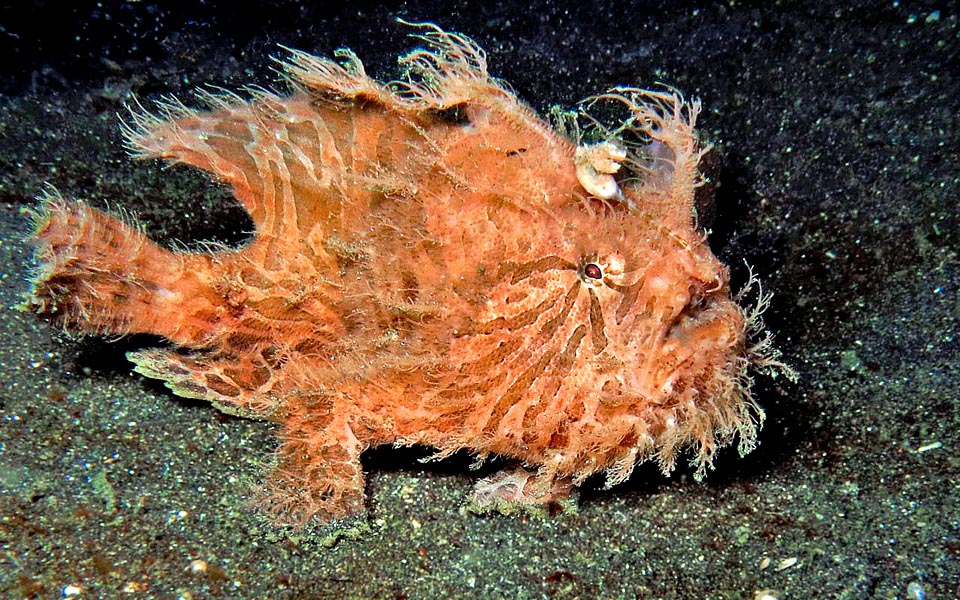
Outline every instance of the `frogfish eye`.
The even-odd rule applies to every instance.
[[[591,263],[585,265],[583,272],[585,276],[593,279],[602,279],[603,275],[602,270],[598,265]]]

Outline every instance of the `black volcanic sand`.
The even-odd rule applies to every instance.
[[[558,3],[519,4],[434,2],[333,10],[281,2],[255,16],[218,1],[181,14],[144,2],[78,2],[65,14],[53,3],[7,3],[0,10],[0,291],[2,295],[0,470],[1,596],[53,598],[78,591],[81,598],[752,598],[762,589],[779,598],[948,598],[960,596],[958,352],[958,194],[960,154],[960,32],[956,10],[935,10],[950,3],[854,2],[838,8],[822,2],[784,2],[768,8],[723,4],[605,2],[601,8],[566,8]],[[276,528],[244,503],[274,445],[273,425],[227,417],[207,405],[173,397],[161,385],[131,374],[123,352],[157,342],[146,337],[112,341],[69,337],[17,309],[30,267],[27,211],[46,181],[71,196],[139,212],[152,236],[167,242],[211,239],[238,244],[251,225],[223,188],[192,171],[126,158],[116,117],[132,94],[149,101],[171,93],[191,103],[190,90],[204,83],[230,88],[275,82],[270,56],[280,54],[277,43],[325,54],[349,45],[381,79],[398,75],[394,56],[412,47],[395,17],[436,22],[472,36],[488,51],[491,68],[541,113],[619,84],[667,83],[703,100],[702,132],[718,146],[721,170],[712,246],[742,283],[749,262],[776,297],[766,317],[800,382],[758,380],[757,395],[769,415],[757,450],[742,461],[729,449],[701,485],[683,467],[667,479],[647,464],[629,482],[607,492],[591,481],[577,514],[542,519],[465,514],[460,507],[476,478],[467,455],[423,466],[424,449],[369,452],[369,531],[331,543],[323,531],[292,532]]]

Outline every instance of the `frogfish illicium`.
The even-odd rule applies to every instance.
[[[627,478],[638,462],[653,460],[670,473],[680,452],[689,447],[698,476],[710,466],[718,448],[737,440],[741,454],[752,449],[763,414],[751,397],[748,366],[783,370],[766,334],[755,335],[764,301],[742,309],[731,295],[728,269],[711,253],[699,221],[695,193],[706,180],[699,165],[707,149],[693,129],[700,106],[669,89],[614,88],[547,124],[487,72],[485,54],[470,38],[419,23],[415,36],[423,46],[400,58],[404,77],[385,84],[368,77],[357,55],[344,48],[333,61],[290,50],[282,64],[290,90],[281,94],[254,88],[246,95],[202,93],[203,110],[167,101],[153,114],[136,107],[122,130],[134,154],[197,166],[228,186],[256,225],[251,241],[238,248],[167,249],[150,240],[132,218],[113,216],[53,191],[44,194],[32,236],[37,267],[25,307],[69,330],[109,336],[146,332],[164,337],[170,345],[128,353],[137,373],[161,380],[177,395],[209,401],[224,412],[279,422],[280,445],[260,500],[282,522],[331,521],[364,510],[363,450],[383,444],[429,446],[442,458],[462,449],[482,459],[495,455],[515,460],[516,467],[478,482],[473,503],[477,508],[544,507],[563,503],[588,476],[603,473],[611,486]],[[621,115],[606,127],[597,112]]]

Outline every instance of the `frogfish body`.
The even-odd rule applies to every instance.
[[[156,116],[136,109],[123,132],[134,153],[199,167],[230,187],[255,224],[252,240],[241,248],[207,247],[200,251],[170,250],[153,243],[136,224],[50,192],[44,196],[33,235],[38,266],[26,307],[69,330],[99,334],[151,333],[169,340],[170,346],[129,353],[137,372],[163,381],[176,395],[209,401],[227,412],[281,423],[277,464],[262,491],[262,502],[283,522],[327,521],[363,512],[364,478],[359,459],[364,449],[383,444],[431,446],[443,457],[458,450],[514,458],[521,467],[479,482],[474,501],[478,507],[544,506],[562,501],[588,476],[605,472],[609,485],[625,480],[637,463],[654,458],[669,473],[680,450],[691,447],[698,475],[709,467],[717,449],[738,438],[741,452],[751,450],[763,412],[752,402],[746,368],[754,351],[747,339],[756,312],[740,308],[731,297],[727,269],[711,252],[697,223],[694,194],[704,179],[698,168],[705,150],[693,130],[699,107],[670,90],[614,89],[587,102],[617,105],[627,115],[617,128],[594,127],[595,141],[572,140],[554,130],[487,73],[484,53],[465,37],[422,23],[417,36],[425,45],[402,58],[406,78],[383,85],[367,76],[355,54],[342,49],[332,61],[294,51],[283,65],[292,89],[287,95],[253,90],[250,98],[205,94],[206,108],[198,111],[168,102]]]

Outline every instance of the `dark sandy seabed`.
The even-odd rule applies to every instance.
[[[316,8],[293,2],[271,3],[255,15],[215,1],[181,13],[147,2],[108,2],[4,3],[0,11],[0,292],[2,303],[0,425],[0,597],[52,598],[78,591],[80,598],[755,598],[762,589],[779,598],[960,598],[960,433],[958,343],[958,188],[960,184],[960,15],[946,3],[655,3],[606,2],[573,9],[558,3],[390,3],[386,7]],[[274,445],[272,425],[227,417],[206,404],[175,398],[161,386],[130,373],[123,351],[156,341],[69,338],[18,310],[31,256],[22,241],[35,195],[47,181],[68,195],[137,212],[158,240],[241,242],[249,223],[222,188],[190,170],[128,160],[121,146],[116,116],[132,93],[148,101],[172,93],[190,102],[190,90],[204,82],[230,88],[275,82],[269,57],[283,44],[322,54],[349,45],[379,78],[396,76],[395,56],[412,46],[394,17],[437,23],[472,36],[488,51],[491,68],[541,113],[618,84],[668,83],[703,100],[702,132],[720,148],[722,171],[712,246],[742,283],[747,260],[777,296],[766,317],[800,382],[760,380],[756,393],[768,416],[757,451],[742,460],[728,449],[701,485],[683,467],[666,479],[648,464],[612,491],[588,485],[579,512],[545,519],[469,515],[460,508],[476,477],[465,455],[439,464],[418,464],[425,451],[382,449],[368,454],[370,531],[329,545],[323,531],[292,532],[274,527],[244,503]]]

